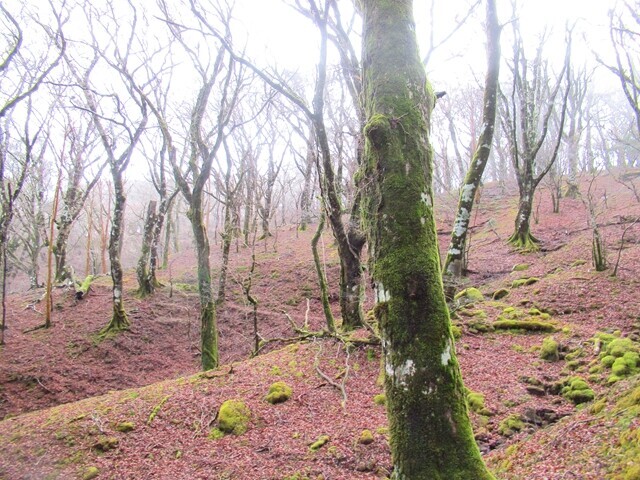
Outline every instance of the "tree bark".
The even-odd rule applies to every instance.
[[[432,152],[429,142],[429,120],[435,97],[428,83],[418,54],[411,0],[362,0],[364,21],[363,52],[365,105],[367,114],[365,168],[367,194],[363,201],[369,239],[371,268],[377,300],[375,310],[381,329],[386,377],[385,385],[394,471],[391,477],[398,480],[492,479],[483,462],[474,439],[466,407],[464,389],[455,352],[448,310],[444,299],[433,207],[432,174]]]
[[[138,261],[136,269],[137,280],[139,287],[137,293],[141,298],[151,295],[154,291],[155,287],[150,276],[150,270],[149,265],[151,254],[151,246],[155,230],[155,226],[157,222],[156,201],[150,201],[147,208],[147,212],[145,220],[141,250],[141,254]]]
[[[501,28],[498,21],[495,0],[488,0],[486,17],[487,25],[487,60],[488,67],[486,76],[483,106],[483,130],[479,138],[475,152],[464,180],[458,204],[456,217],[444,267],[445,273],[458,277],[463,275],[466,271],[465,258],[465,250],[469,224],[476,194],[489,158],[495,125],[497,105],[497,99],[500,59],[500,36]]]

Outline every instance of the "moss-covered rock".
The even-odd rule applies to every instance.
[[[559,343],[551,337],[546,337],[548,338],[543,339],[542,346],[540,352],[540,358],[546,361],[554,362],[559,360]]]
[[[97,467],[93,466],[89,466],[83,471],[82,476],[82,480],[91,480],[98,477],[100,473],[100,471]]]
[[[500,319],[494,321],[492,325],[495,330],[520,330],[542,332],[552,332],[557,330],[556,326],[550,323],[532,320],[522,320]]]
[[[272,404],[276,404],[285,402],[291,397],[293,392],[292,388],[284,382],[280,381],[276,382],[270,386],[268,393],[265,398],[266,401]]]
[[[600,360],[601,365],[606,368],[611,370],[611,374],[607,380],[608,384],[612,384],[623,378],[640,373],[640,344],[627,337],[620,337],[620,331],[613,334],[599,332],[594,338],[596,348],[601,347]]]
[[[525,424],[522,420],[519,415],[514,414],[507,417],[500,422],[498,427],[498,431],[501,435],[509,437],[519,432],[525,428]]]
[[[221,406],[218,413],[218,428],[225,433],[231,433],[235,435],[241,435],[247,431],[250,418],[250,410],[242,400],[226,400]]]
[[[583,378],[579,377],[573,377],[565,381],[565,387],[562,388],[561,392],[562,396],[573,402],[576,405],[588,402],[593,400],[595,396],[594,392]]]
[[[309,449],[312,451],[316,451],[323,447],[325,445],[330,441],[330,437],[326,435],[321,435],[316,441],[309,445]]]
[[[93,449],[102,452],[106,452],[114,449],[118,446],[119,442],[118,438],[114,437],[104,436],[104,435],[99,437],[93,445]]]
[[[384,394],[376,394],[373,399],[375,404],[381,406],[387,405],[386,404],[386,395]]]
[[[480,302],[484,300],[484,295],[476,288],[470,287],[461,291],[454,296],[454,300],[460,305],[473,303]]]
[[[530,266],[530,265],[526,263],[521,263],[523,264],[517,264],[513,266],[512,271],[516,272],[528,270]]]
[[[452,335],[455,340],[459,340],[460,339],[462,335],[462,331],[461,328],[457,325],[452,325],[451,328]]]
[[[374,437],[371,431],[367,429],[366,429],[361,432],[361,433],[358,439],[358,444],[368,445],[374,442]]]
[[[492,412],[486,408],[485,403],[485,397],[481,393],[469,390],[467,390],[466,401],[467,399],[467,405],[470,410],[481,415],[487,416],[492,415]]]
[[[520,278],[522,279],[513,280],[512,284],[512,288],[518,288],[524,286],[528,286],[537,283],[541,279],[534,277],[530,277],[526,278]]]
[[[492,295],[492,299],[495,300],[499,300],[505,297],[509,294],[509,290],[504,288],[503,288],[496,290]]]
[[[124,433],[129,432],[135,429],[135,424],[132,422],[120,422],[115,427],[117,431],[122,432]]]

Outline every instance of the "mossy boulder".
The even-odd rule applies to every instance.
[[[378,394],[374,396],[373,400],[376,405],[382,406],[386,405],[386,395],[384,394]]]
[[[478,414],[487,416],[492,415],[492,412],[486,408],[485,403],[485,397],[481,393],[469,390],[467,390],[466,398],[468,409]]]
[[[551,337],[546,337],[548,338],[543,339],[542,346],[540,352],[540,358],[546,361],[554,362],[559,360],[559,343]]]
[[[607,380],[609,384],[614,383],[623,378],[631,376],[640,373],[640,345],[627,337],[620,337],[618,332],[615,334],[599,333],[595,336],[594,341],[597,347],[602,347],[601,352],[599,356],[601,365],[606,368],[611,370],[611,374]]]
[[[513,266],[512,271],[517,272],[524,271],[529,269],[530,265],[525,263],[521,263],[523,264],[517,264]]]
[[[98,477],[100,473],[100,471],[97,467],[93,466],[89,466],[83,471],[82,476],[81,475],[82,480],[91,480]]]
[[[455,300],[457,304],[461,305],[474,303],[484,301],[484,295],[476,288],[470,287],[461,291],[454,296],[454,300]]]
[[[374,442],[374,437],[371,431],[367,429],[366,429],[361,432],[359,439],[358,437],[358,442],[359,444],[368,445]]]
[[[518,288],[524,286],[528,286],[536,283],[540,281],[540,279],[535,277],[529,277],[527,278],[523,278],[515,280],[513,280],[512,284],[512,288]]]
[[[556,326],[551,323],[533,320],[518,320],[506,319],[499,317],[499,319],[493,322],[492,327],[497,330],[520,330],[538,332],[552,332],[557,330]]]
[[[509,294],[509,290],[504,288],[503,288],[496,290],[492,295],[492,299],[495,300],[499,300],[505,297]]]
[[[325,445],[330,441],[330,437],[326,435],[321,435],[316,441],[309,445],[309,449],[312,451],[316,451],[323,447]]]
[[[504,436],[509,437],[519,432],[525,428],[525,424],[522,420],[519,415],[514,414],[507,417],[501,421],[498,427],[498,433]]]
[[[131,431],[135,429],[135,424],[131,422],[121,422],[116,425],[115,429],[120,432],[126,433]]]
[[[100,436],[97,440],[93,445],[93,449],[100,452],[106,452],[117,448],[119,443],[119,439],[115,437],[104,436]]]
[[[561,392],[562,396],[571,401],[576,405],[588,402],[593,400],[595,396],[594,392],[583,378],[579,377],[572,377],[565,382],[565,387],[562,388]]]
[[[285,402],[291,397],[293,392],[292,388],[284,382],[280,381],[271,385],[267,394],[265,398],[266,401],[272,404],[276,404]]]
[[[225,433],[230,433],[236,435],[241,435],[247,431],[249,425],[250,415],[250,410],[242,400],[226,400],[221,406],[218,413],[218,426],[219,430]]]

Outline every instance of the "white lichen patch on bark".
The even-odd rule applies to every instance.
[[[375,285],[375,294],[377,302],[381,303],[386,302],[387,302],[391,299],[391,295],[389,291],[384,289],[384,284],[383,286],[382,282],[377,282]]]
[[[467,202],[472,200],[473,196],[474,185],[472,184],[465,184],[462,188],[461,193],[461,197],[462,201]]]
[[[427,207],[432,208],[433,205],[431,197],[427,192],[423,192],[421,195],[421,199],[423,203],[424,202]]]
[[[449,249],[448,254],[454,256],[459,255],[461,252],[461,250],[457,248],[453,248],[453,247]]]
[[[456,219],[453,230],[455,236],[460,237],[466,232],[467,228],[467,224],[470,217],[470,212],[464,207],[460,209],[459,214]]]
[[[451,341],[452,340],[448,339],[447,344],[442,354],[441,355],[441,362],[442,366],[446,367],[449,363],[452,357],[451,352],[452,348]]]
[[[424,225],[426,224],[426,219],[425,217],[421,217],[420,220],[421,224]]]

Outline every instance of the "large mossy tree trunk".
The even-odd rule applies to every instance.
[[[496,118],[500,57],[500,36],[501,28],[498,21],[495,0],[488,0],[486,18],[487,48],[487,62],[488,66],[485,83],[483,106],[483,128],[477,143],[477,147],[470,164],[462,186],[450,242],[444,266],[445,273],[458,278],[466,273],[465,252],[471,214],[477,192],[490,154]]]
[[[449,316],[443,291],[433,207],[432,172],[432,152],[429,142],[429,117],[435,98],[427,81],[417,48],[411,0],[364,0],[362,4],[364,17],[363,55],[365,104],[367,114],[365,168],[367,192],[363,202],[369,239],[371,270],[376,292],[376,310],[383,341],[387,406],[394,471],[391,478],[401,480],[480,480],[493,478],[486,468],[474,439],[465,401],[465,393],[455,352]]]

